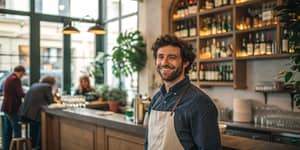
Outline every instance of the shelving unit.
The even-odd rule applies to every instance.
[[[254,11],[262,7],[262,2],[273,2],[277,5],[282,3],[282,0],[250,0],[246,2],[236,4],[234,0],[233,3],[225,6],[209,9],[202,9],[205,4],[205,0],[196,0],[197,4],[197,13],[192,15],[188,15],[185,17],[178,19],[173,19],[172,16],[176,11],[177,7],[177,3],[181,0],[174,0],[170,8],[169,15],[170,21],[170,32],[173,33],[175,32],[175,22],[179,20],[182,21],[193,18],[195,18],[197,23],[197,37],[186,37],[181,39],[189,42],[191,41],[195,43],[197,49],[196,53],[197,58],[195,63],[197,63],[197,73],[199,76],[199,70],[200,64],[219,63],[232,63],[233,71],[233,82],[227,81],[226,82],[220,81],[200,81],[199,77],[192,83],[202,86],[206,87],[215,86],[228,86],[232,87],[236,89],[243,89],[247,88],[246,82],[247,80],[247,61],[259,60],[278,59],[283,59],[287,58],[291,56],[291,54],[282,54],[280,51],[280,46],[282,34],[282,26],[275,21],[270,24],[266,23],[268,25],[256,27],[251,27],[247,29],[241,30],[238,29],[237,26],[245,15],[250,11]],[[266,34],[270,37],[272,37],[274,45],[272,55],[241,56],[238,54],[242,44],[242,38],[245,38],[247,34],[252,34],[257,33],[261,34],[262,32]],[[233,50],[232,57],[221,58],[211,59],[200,59],[200,50],[202,53],[202,50],[207,41],[212,39],[229,41],[232,45]],[[225,16],[230,15],[231,17],[232,30],[228,32],[216,34],[204,35],[205,34],[200,35],[200,31],[203,27],[203,18],[211,17],[216,19],[217,14],[221,14]],[[255,39],[254,35],[252,38]]]
[[[290,95],[290,104],[292,112],[294,109],[294,94],[292,90],[288,89],[273,89],[271,90],[254,90],[257,92],[263,93],[264,97],[265,104],[269,103],[268,102],[268,94],[273,93],[286,93]]]

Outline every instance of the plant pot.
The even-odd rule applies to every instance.
[[[119,101],[108,101],[109,109],[109,110],[113,112],[117,112],[118,110],[119,105]]]

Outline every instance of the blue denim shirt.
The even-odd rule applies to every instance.
[[[175,104],[175,102],[182,92],[185,86],[188,85],[191,87],[187,90],[175,111],[174,122],[176,133],[178,138],[185,150],[216,149],[221,149],[220,135],[217,120],[217,110],[214,104],[210,98],[203,92],[198,88],[191,84],[187,76],[186,78],[170,88],[168,93],[166,93],[166,89],[163,85],[158,92],[154,96],[149,107],[149,113],[151,113],[151,110],[166,111],[172,111],[172,109]],[[145,150],[146,150],[148,145],[148,129],[146,133]]]

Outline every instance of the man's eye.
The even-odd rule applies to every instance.
[[[159,59],[163,59],[165,57],[163,55],[159,55],[158,57]]]
[[[174,56],[169,56],[169,59],[176,59],[178,57]]]

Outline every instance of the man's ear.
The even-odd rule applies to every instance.
[[[183,64],[184,68],[188,68],[186,67],[191,63],[189,61],[185,61]]]

